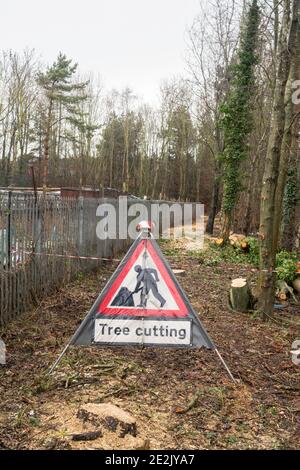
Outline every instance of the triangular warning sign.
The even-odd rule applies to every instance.
[[[99,305],[98,313],[105,315],[120,315],[154,317],[175,317],[179,318],[188,316],[188,310],[186,305],[176,284],[170,275],[170,271],[159,254],[153,240],[144,239],[139,242],[122,268],[123,269],[117,271],[115,280],[111,283]]]
[[[187,348],[204,347],[215,350],[214,344],[206,332],[174,275],[168,263],[165,259],[156,241],[147,234],[143,234],[133,244],[100,295],[87,316],[71,340],[70,344],[81,345],[141,345],[145,346]]]

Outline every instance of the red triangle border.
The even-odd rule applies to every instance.
[[[162,317],[185,318],[189,316],[188,309],[182,296],[170,275],[167,268],[161,259],[151,241],[143,239],[138,245],[136,249],[133,253],[108,291],[98,307],[98,315],[117,316],[142,317]],[[124,279],[134,264],[145,247],[146,247],[153,259],[159,271],[170,291],[178,306],[179,310],[147,309],[144,310],[138,309],[118,307],[108,307],[121,285]]]

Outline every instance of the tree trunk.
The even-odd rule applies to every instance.
[[[151,195],[152,199],[155,199],[156,195],[157,182],[160,165],[160,159],[159,161],[156,157],[155,159],[154,164],[155,169],[154,170],[154,179],[153,184],[152,191]]]
[[[259,287],[260,291],[259,302],[259,308],[263,313],[265,317],[272,315],[275,293],[276,272],[275,274],[276,254],[277,248],[275,235],[279,229],[278,222],[278,217],[275,226],[274,221],[276,211],[281,209],[276,207],[276,190],[278,186],[279,170],[280,166],[281,148],[283,139],[285,122],[285,99],[286,87],[290,70],[292,51],[288,46],[295,43],[293,36],[295,33],[295,21],[298,29],[298,20],[300,0],[294,0],[292,22],[289,21],[290,15],[290,4],[289,0],[285,0],[284,4],[283,23],[278,47],[276,80],[271,121],[271,126],[263,180],[263,184],[261,196],[260,231],[260,268]]]
[[[230,232],[232,225],[232,218],[233,220],[232,213],[230,212],[225,212],[223,213],[222,230],[222,234],[221,236],[223,241],[223,245],[227,244],[229,242]]]
[[[277,0],[273,0],[274,21],[274,47],[275,55],[277,52],[278,43],[279,33],[279,1]]]
[[[48,182],[49,166],[49,155],[50,135],[51,129],[52,113],[53,101],[51,97],[50,100],[48,111],[47,121],[46,126],[46,130],[44,142],[44,149],[43,170],[43,190],[45,193],[47,186]]]
[[[113,173],[114,155],[115,138],[114,133],[114,123],[113,121],[112,128],[110,138],[110,148],[109,167],[109,187],[112,188],[114,184],[113,181]]]
[[[290,70],[285,92],[285,125],[283,138],[281,146],[280,166],[279,167],[278,183],[276,188],[275,201],[274,233],[274,250],[277,250],[280,234],[280,229],[282,217],[282,212],[284,193],[286,183],[288,166],[293,134],[293,123],[296,112],[292,99],[293,89],[293,84],[297,77],[299,71],[300,59],[300,29],[298,28],[294,50],[294,56],[292,57]]]
[[[297,166],[300,156],[300,152],[298,148],[298,141],[296,133],[296,128],[299,132],[299,122],[294,131],[294,144],[292,147],[289,162],[289,173],[286,186],[286,192],[284,200],[283,219],[283,227],[281,237],[281,247],[287,251],[291,251],[295,248],[296,228],[296,216],[297,202],[299,200],[300,175]]]
[[[129,190],[129,124],[128,120],[129,118],[127,113],[126,118],[124,132],[124,149],[123,166],[122,170],[123,184],[122,191],[124,192],[128,192]]]
[[[215,219],[219,209],[220,201],[220,174],[221,170],[219,162],[216,162],[215,169],[215,175],[214,179],[212,196],[210,210],[207,224],[206,231],[209,234],[213,236]]]

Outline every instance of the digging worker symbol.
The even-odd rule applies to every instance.
[[[152,292],[153,296],[160,302],[161,309],[166,303],[166,301],[158,291],[157,282],[159,282],[157,271],[154,269],[148,268],[142,269],[141,265],[137,265],[134,269],[137,273],[137,284],[134,293],[141,291],[141,301],[139,307],[146,308],[149,293]]]

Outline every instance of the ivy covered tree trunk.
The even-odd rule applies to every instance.
[[[295,127],[293,139],[294,144],[292,146],[289,161],[289,166],[283,204],[283,218],[282,222],[281,245],[282,248],[288,251],[292,251],[295,247],[295,241],[297,229],[296,218],[297,205],[300,200],[300,174],[298,162],[299,162],[300,154],[298,138],[300,130],[300,120],[298,119]]]
[[[221,156],[223,164],[223,175],[224,185],[222,207],[223,219],[222,236],[224,244],[228,241],[233,219],[233,214],[239,193],[243,187],[240,169],[241,162],[248,156],[248,137],[253,127],[252,116],[252,100],[254,92],[255,80],[254,68],[257,62],[257,57],[256,53],[260,16],[257,0],[252,0],[241,35],[241,40],[238,53],[238,63],[233,68],[233,76],[231,88],[227,99],[225,103],[222,107],[223,116],[220,124],[224,131],[224,151]]]
[[[273,311],[276,276],[276,257],[280,218],[277,214],[281,212],[281,207],[275,205],[279,203],[278,193],[281,184],[279,180],[280,171],[284,166],[285,155],[282,151],[282,145],[284,136],[286,115],[285,102],[285,98],[288,94],[286,87],[290,84],[288,80],[293,56],[295,52],[295,43],[298,32],[299,24],[300,0],[293,0],[292,18],[290,8],[290,0],[284,0],[284,7],[282,25],[278,47],[277,58],[277,67],[270,133],[266,158],[261,197],[260,230],[260,268],[259,287],[260,291],[259,300],[259,308],[265,316],[271,316]],[[281,157],[284,159],[280,162]]]
[[[293,51],[293,55],[290,60],[290,67],[288,80],[285,92],[285,121],[283,138],[281,146],[281,153],[279,170],[278,181],[275,197],[274,235],[274,248],[276,251],[280,240],[283,202],[287,178],[287,174],[290,161],[290,155],[293,151],[297,152],[297,138],[293,140],[293,134],[297,127],[298,121],[295,121],[296,109],[292,99],[293,89],[293,84],[298,77],[300,66],[300,29],[299,27],[295,35],[294,44],[290,45]],[[292,143],[294,143],[294,148],[292,149]]]
[[[291,89],[289,95],[289,99],[287,107],[287,113],[285,134],[290,138],[290,145],[286,146],[283,140],[283,152],[286,152],[285,159],[287,163],[283,173],[285,188],[281,188],[282,192],[283,208],[281,230],[281,247],[291,252],[295,247],[295,241],[297,229],[296,219],[297,205],[300,200],[300,180],[299,182],[300,174],[299,160],[300,154],[300,142],[299,138],[300,132],[300,117],[295,118],[300,109],[300,106],[295,104],[290,96],[293,91],[293,82],[299,78],[300,66],[300,28],[299,26],[296,40],[295,49],[295,53],[291,69],[290,80]]]

